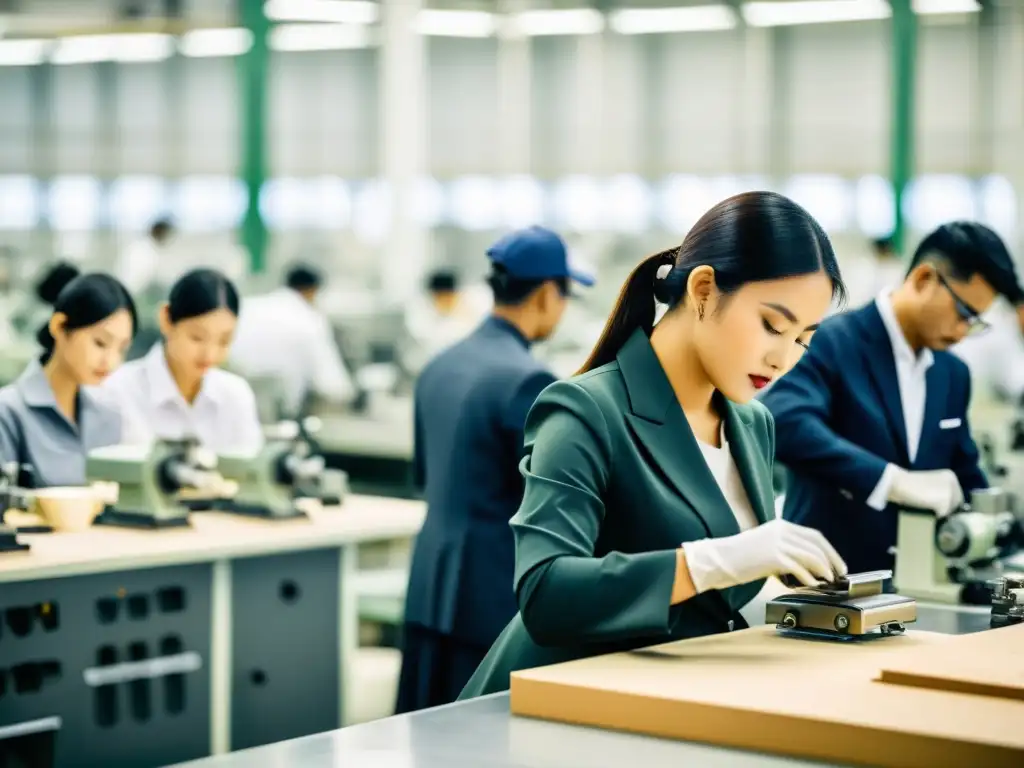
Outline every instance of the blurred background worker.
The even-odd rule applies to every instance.
[[[1003,301],[997,301],[986,315],[985,320],[990,327],[985,333],[970,336],[950,349],[969,366],[972,378],[1004,400],[1024,406],[1024,296],[1012,296]]]
[[[282,416],[294,417],[302,415],[312,394],[337,403],[349,402],[356,394],[355,384],[343,360],[328,318],[315,306],[323,281],[320,271],[308,265],[295,265],[287,271],[284,286],[267,294],[247,299],[240,315],[235,340],[230,353],[230,364],[245,377],[272,379],[280,384]]]
[[[426,293],[413,301],[405,317],[406,330],[408,334],[407,348],[403,354],[403,363],[410,374],[418,374],[436,354],[469,335],[479,323],[482,318],[464,297],[458,274],[449,268],[430,273],[426,283]]]
[[[175,233],[175,228],[170,219],[162,218],[154,222],[145,235],[133,241],[120,253],[116,267],[116,274],[133,295],[153,291],[164,295],[167,286],[161,286],[161,279],[173,266],[166,263],[169,245]]]
[[[565,243],[551,230],[533,227],[504,236],[486,252],[493,266],[489,280],[494,296],[494,312],[472,335],[436,357],[423,371],[415,391],[415,481],[424,488],[428,507],[427,518],[415,545],[406,600],[402,667],[396,711],[408,712],[454,701],[517,608],[513,591],[514,548],[509,522],[522,499],[523,482],[517,467],[524,450],[523,434],[527,413],[541,390],[556,379],[530,352],[530,345],[551,336],[564,312],[571,281],[591,286],[593,278],[570,270]]]
[[[942,517],[959,506],[971,491],[989,486],[967,419],[971,388],[967,365],[945,350],[962,339],[987,329],[982,316],[999,295],[1015,297],[1020,290],[1012,260],[1002,240],[988,228],[974,222],[956,222],[939,227],[922,241],[914,255],[905,281],[894,290],[885,290],[874,302],[822,324],[806,356],[763,397],[776,420],[776,457],[791,470],[784,506],[784,518],[821,530],[854,572],[892,568],[897,532],[895,505],[927,509]]]

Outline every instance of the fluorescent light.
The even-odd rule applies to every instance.
[[[347,24],[372,24],[379,20],[379,4],[365,0],[267,0],[263,8],[267,18],[273,21],[312,22]]]
[[[521,12],[510,17],[504,31],[509,34],[524,36],[574,35],[599,34],[604,28],[604,15],[595,9],[566,9],[564,10],[538,10]]]
[[[612,30],[621,34],[640,34],[724,30],[736,27],[736,17],[734,11],[727,6],[721,4],[672,8],[639,8],[614,11],[609,18],[609,24]]]
[[[982,9],[978,0],[913,0],[913,8],[916,13],[923,15],[955,13],[965,13],[980,12]]]
[[[748,2],[743,5],[742,12],[746,23],[752,26],[764,27],[865,20],[876,20],[890,18],[891,8],[887,0],[791,0],[787,2]]]
[[[60,38],[51,56],[51,61],[55,64],[68,64],[91,63],[106,61],[133,62],[149,62],[165,60],[172,55],[174,46],[173,38],[169,35],[152,33],[130,34],[85,35]]]
[[[240,28],[223,28],[194,30],[183,35],[179,42],[179,50],[184,56],[193,57],[222,57],[242,55],[248,51],[252,44],[252,34],[248,29]]]
[[[33,39],[19,39],[17,40],[0,40],[0,66],[23,66],[40,64],[45,60],[48,41]]]
[[[423,35],[455,37],[480,38],[489,37],[496,33],[497,23],[496,17],[491,13],[479,11],[466,11],[426,9],[419,12],[416,22],[416,31]]]
[[[270,33],[269,44],[274,50],[295,52],[302,51],[337,50],[364,48],[370,44],[369,35],[365,26],[341,24],[287,24],[274,27]]]

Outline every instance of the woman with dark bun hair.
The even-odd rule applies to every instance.
[[[580,374],[550,385],[537,399],[525,424],[524,497],[511,522],[515,543],[514,589],[519,609],[461,694],[465,698],[508,689],[511,671],[746,627],[743,611],[782,586],[773,576],[790,574],[806,585],[845,575],[846,565],[820,532],[775,518],[772,489],[774,423],[754,394],[794,365],[835,298],[843,298],[844,287],[830,241],[815,220],[792,200],[770,192],[750,192],[727,199],[711,209],[694,225],[682,244],[644,259],[628,278],[600,339]],[[665,311],[655,323],[657,305]]]
[[[110,275],[99,273],[79,275],[73,266],[64,264],[51,271],[37,289],[41,299],[53,302],[53,312],[36,336],[43,350],[14,383],[0,389],[0,460],[31,466],[30,480],[34,487],[85,484],[85,456],[90,450],[120,442],[121,422],[117,411],[102,404],[85,388],[100,384],[121,362],[138,326],[134,302],[124,286]]]
[[[204,447],[218,453],[255,453],[262,447],[263,437],[255,396],[249,383],[239,375],[220,369],[231,347],[238,320],[240,297],[234,284],[220,271],[202,268],[191,270],[176,281],[158,314],[162,340],[142,358],[125,364],[102,387],[102,397],[118,407],[124,420],[122,442],[144,446],[156,439],[197,438]]]

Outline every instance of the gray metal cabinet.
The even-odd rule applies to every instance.
[[[56,735],[54,763],[58,767],[146,768],[206,756],[210,745],[210,719],[211,565],[203,564],[4,584],[0,589],[0,727],[56,715],[62,722]]]
[[[232,632],[231,749],[237,750],[339,728],[339,671],[340,550],[332,549],[234,560],[232,564]]]

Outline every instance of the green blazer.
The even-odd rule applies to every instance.
[[[460,696],[461,700],[508,689],[512,671],[747,627],[738,611],[761,589],[764,580],[702,595],[670,607],[678,547],[682,542],[737,534],[739,527],[710,470],[646,335],[638,330],[623,347],[615,362],[544,389],[530,413],[526,428],[526,454],[521,467],[526,482],[523,502],[511,520],[516,546],[515,591],[520,612],[503,631]],[[772,479],[774,428],[770,413],[758,402],[740,406],[720,398],[726,436],[755,514],[762,523],[774,518]]]

